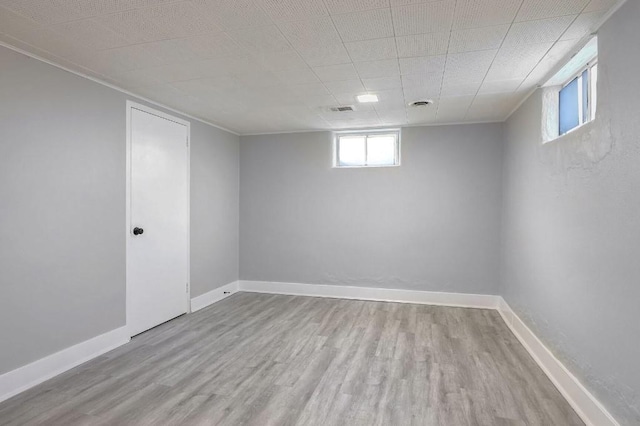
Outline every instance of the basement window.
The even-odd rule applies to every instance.
[[[351,132],[342,132],[336,133],[334,148],[334,167],[342,168],[365,167],[388,167],[400,165],[400,132],[397,128],[392,130],[378,130]]]
[[[563,86],[559,93],[559,134],[560,136],[568,133],[580,126],[594,119],[596,110],[598,65],[597,62],[592,62],[574,78],[569,82]]]
[[[596,118],[598,67],[598,37],[593,37],[544,85],[542,118],[543,142],[549,142],[578,129]]]

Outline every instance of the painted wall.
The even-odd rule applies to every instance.
[[[191,132],[192,139],[191,156],[191,298],[195,297],[239,279],[239,137],[216,128],[192,121]]]
[[[240,210],[241,219],[241,279],[268,281],[331,284],[486,294],[496,294],[498,285],[499,240],[501,193],[502,128],[500,124],[407,128],[402,130],[402,166],[393,168],[335,169],[331,167],[332,149],[332,134],[328,132],[251,136],[241,137],[240,148],[241,168]]]
[[[640,66],[640,27],[640,3],[630,0],[599,31],[599,102],[596,121],[566,136],[544,145],[541,141],[541,117],[543,93],[537,92],[505,124],[504,232],[501,292],[511,306],[613,414],[624,425],[640,425],[640,347],[638,343],[640,332],[639,302],[640,298],[640,132],[640,105],[637,99],[640,89],[637,71]]]
[[[125,324],[125,102],[129,97],[119,92],[4,48],[0,48],[0,224],[0,374]],[[238,279],[238,137],[192,120],[192,297]]]

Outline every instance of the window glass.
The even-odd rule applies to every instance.
[[[366,150],[365,145],[366,137],[362,135],[363,136],[341,136],[339,139],[339,165],[346,166],[356,166],[365,164],[366,156]]]
[[[578,97],[579,90],[578,85],[578,78],[576,78],[560,91],[559,107],[560,107],[559,117],[560,127],[560,135],[564,134],[576,127],[580,124],[580,117]]]
[[[334,148],[334,167],[376,167],[395,166],[399,165],[400,145],[400,130],[392,129],[394,130],[373,130],[358,132],[351,132],[337,133]]]
[[[372,135],[367,138],[367,165],[394,165],[396,152],[395,145],[396,140],[395,135]]]

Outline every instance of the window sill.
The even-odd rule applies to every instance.
[[[594,125],[598,117],[592,120],[582,124],[578,126],[566,133],[562,135],[552,137],[548,139],[544,137],[542,143],[547,144],[554,142],[558,142],[565,139],[590,131]]]
[[[386,165],[366,166],[367,165],[361,166],[339,166],[335,165],[331,168],[338,169],[368,169],[387,168],[391,168],[400,167],[400,164],[395,164],[393,165]]]

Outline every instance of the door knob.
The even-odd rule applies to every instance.
[[[143,234],[144,230],[143,229],[138,227],[134,227],[133,232],[134,235],[138,235]]]

